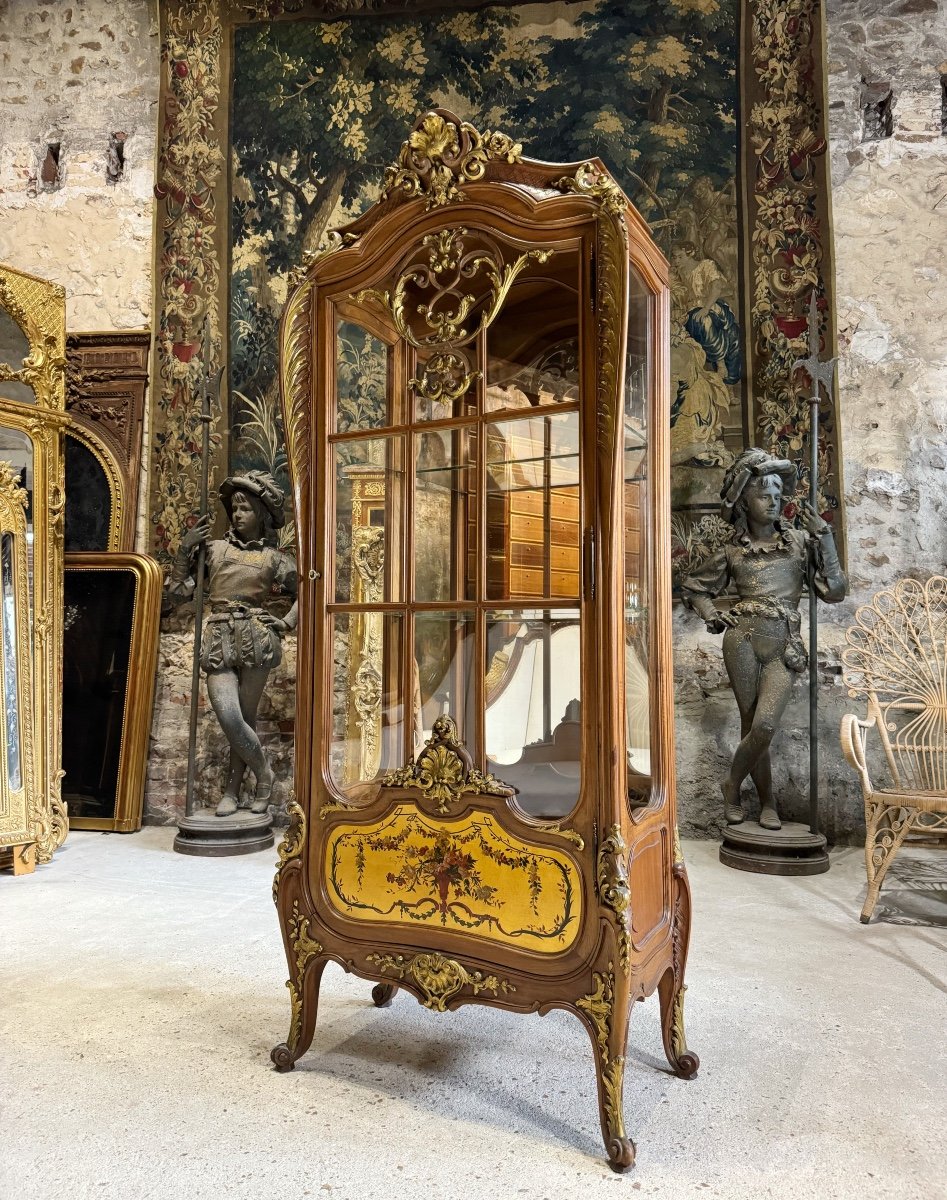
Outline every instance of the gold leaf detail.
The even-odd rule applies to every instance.
[[[395,973],[400,980],[412,979],[422,993],[420,999],[422,1004],[433,1011],[445,1012],[449,1001],[465,987],[469,987],[475,996],[486,991],[494,995],[513,993],[516,989],[509,981],[477,971],[470,971],[456,960],[437,953],[424,953],[409,959],[402,955],[372,953],[367,956],[367,961],[376,965],[381,973]]]
[[[381,784],[387,787],[414,788],[435,802],[439,813],[448,813],[450,804],[458,802],[465,794],[481,794],[509,797],[515,794],[513,788],[474,767],[470,755],[459,736],[456,724],[451,716],[444,714],[435,721],[431,736],[416,761],[412,758],[404,767],[387,772]]]

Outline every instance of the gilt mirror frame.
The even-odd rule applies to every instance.
[[[12,557],[8,579],[5,562],[0,594],[2,634],[0,647],[3,663],[0,673],[0,688],[2,692],[3,732],[0,738],[0,849],[12,849],[14,874],[29,873],[35,865],[36,844],[45,832],[36,786],[36,768],[31,701],[32,693],[29,616],[29,592],[26,511],[27,493],[19,484],[18,475],[8,462],[0,460],[0,557],[8,537]],[[16,745],[16,754],[10,754],[13,741]]]
[[[21,364],[0,363],[0,381],[16,381],[32,388],[35,402],[19,401],[0,396],[0,426],[21,432],[30,440],[33,454],[31,619],[32,633],[32,703],[37,814],[36,860],[47,863],[65,838],[69,827],[61,792],[61,681],[63,625],[64,483],[64,433],[69,421],[65,408],[65,290],[61,286],[4,265],[0,267],[0,305],[26,335],[30,352]]]
[[[74,617],[70,588],[73,581],[88,575],[131,577],[134,591],[129,627],[114,631],[128,647],[127,667],[121,697],[121,725],[116,731],[114,719],[107,736],[118,735],[120,741],[115,782],[114,807],[112,816],[69,816],[70,828],[102,831],[133,832],[140,829],[142,822],[145,780],[157,672],[163,572],[155,559],[138,552],[71,552],[65,556],[65,570],[68,577],[65,588],[66,624]],[[72,795],[68,770],[63,785],[67,796]],[[64,720],[64,733],[67,740],[70,726],[68,716]],[[64,677],[64,690],[69,688],[68,672]],[[63,750],[67,766],[70,760],[68,750]],[[68,670],[70,660],[67,653],[64,666]],[[102,683],[101,677],[88,684]]]

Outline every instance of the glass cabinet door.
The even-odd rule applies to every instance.
[[[329,610],[333,704],[329,770],[334,783],[352,801],[372,799],[385,772],[418,754],[439,716],[450,714],[476,765],[517,789],[519,806],[535,817],[558,818],[573,809],[580,791],[582,676],[581,632],[583,492],[580,406],[579,239],[540,251],[468,225],[429,234],[370,288],[328,300],[335,327],[335,412],[329,415],[327,470],[332,481]]]
[[[653,316],[653,297],[636,271],[631,270],[623,420],[623,451],[625,695],[626,742],[629,801],[634,805],[648,802],[651,782],[649,668],[649,598],[647,564],[650,560],[647,543],[648,531],[648,401],[652,384],[651,336]]]

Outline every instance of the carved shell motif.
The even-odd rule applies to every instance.
[[[412,759],[404,767],[388,772],[383,781],[385,787],[415,788],[435,802],[437,811],[443,814],[465,794],[482,794],[509,797],[515,794],[515,789],[474,767],[470,754],[459,737],[456,724],[451,716],[444,714],[435,721],[431,736],[416,761]]]

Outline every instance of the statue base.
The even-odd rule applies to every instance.
[[[244,809],[225,817],[219,817],[210,809],[201,809],[189,816],[182,817],[178,824],[178,831],[172,847],[179,853],[200,856],[231,856],[269,849],[275,843],[270,813],[256,814]]]
[[[780,830],[767,830],[755,822],[744,821],[738,824],[726,826],[723,832],[719,855],[720,861],[731,868],[757,873],[780,875],[814,875],[828,871],[830,864],[824,835],[811,833],[807,825],[785,821]]]

